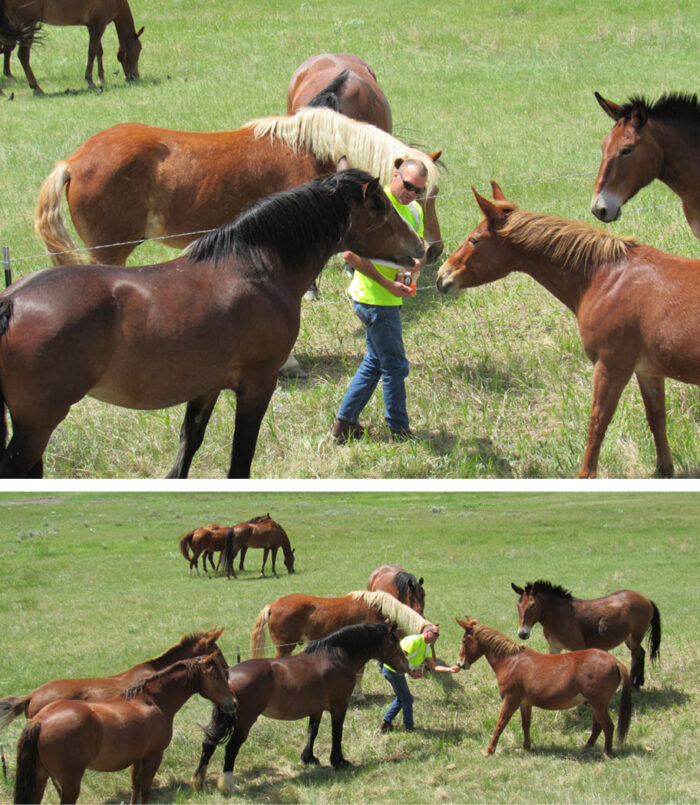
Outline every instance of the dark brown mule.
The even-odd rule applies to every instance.
[[[282,526],[272,519],[269,513],[238,524],[229,529],[225,537],[225,543],[220,562],[223,562],[228,577],[235,576],[234,562],[236,555],[240,552],[239,570],[244,570],[244,559],[249,548],[262,549],[263,553],[261,576],[264,576],[264,569],[269,554],[271,554],[272,566],[272,572],[276,577],[276,557],[280,548],[283,552],[284,563],[288,573],[294,573],[295,556],[288,537]]]
[[[219,650],[208,656],[180,661],[127,689],[122,695],[101,702],[61,700],[46,706],[25,727],[18,742],[15,803],[41,803],[47,781],[51,778],[60,794],[62,803],[75,803],[79,797],[82,778],[87,769],[108,772],[131,767],[131,802],[148,802],[154,777],[172,737],[174,714],[195,694],[200,694],[232,716],[238,706],[226,680],[226,663]]]
[[[596,92],[595,97],[602,108],[616,123],[602,142],[602,158],[594,188],[591,209],[594,215],[602,221],[609,222],[619,219],[622,205],[655,179],[659,179],[681,198],[684,214],[694,235],[700,239],[700,108],[696,95],[674,93],[663,96],[652,104],[640,97],[633,97],[625,104],[619,105],[603,98]]]
[[[312,752],[324,710],[330,713],[332,724],[332,743],[330,762],[335,769],[350,765],[343,755],[342,746],[343,726],[357,671],[371,659],[387,663],[401,672],[408,670],[406,658],[400,647],[398,631],[395,626],[383,622],[345,627],[322,639],[309,644],[299,655],[277,659],[253,659],[228,668],[228,680],[230,689],[239,702],[235,728],[226,748],[223,773],[218,782],[219,789],[230,794],[235,788],[233,773],[235,759],[251,728],[261,714],[278,720],[296,720],[309,717],[307,742],[300,756],[304,764],[318,764],[319,760]],[[208,764],[216,746],[226,735],[230,721],[214,707],[214,715],[203,744],[201,759],[191,781],[197,789],[204,785]]]
[[[60,699],[100,700],[110,698],[178,661],[208,655],[218,648],[216,642],[224,630],[216,627],[206,631],[199,631],[185,635],[174,645],[158,656],[138,664],[127,670],[109,677],[74,679],[59,679],[48,682],[21,697],[10,696],[0,700],[0,730],[6,726],[23,712],[27,718],[32,718],[47,704]]]
[[[334,171],[338,160],[345,155],[352,166],[370,172],[386,185],[393,172],[396,159],[419,158],[428,171],[425,207],[425,237],[434,249],[441,237],[434,204],[440,172],[434,162],[441,152],[430,155],[410,147],[388,133],[346,117],[326,108],[302,109],[297,115],[255,119],[236,131],[206,133],[177,131],[130,123],[113,126],[88,139],[68,159],[58,162],[42,187],[35,212],[35,228],[44,241],[55,264],[77,263],[76,247],[62,221],[60,209],[64,186],[75,229],[90,250],[90,261],[122,265],[143,238],[160,237],[168,245],[182,249],[203,231],[228,223],[259,199]],[[102,250],[96,247],[116,243]]]
[[[217,524],[211,524],[206,526],[196,528],[183,536],[180,541],[180,551],[182,555],[189,563],[189,575],[192,575],[193,567],[199,574],[198,559],[203,553],[203,568],[206,573],[208,559],[212,571],[217,570],[213,558],[215,553],[223,551],[225,547],[228,528]]]
[[[599,648],[608,650],[624,642],[631,652],[631,678],[633,686],[639,689],[644,683],[645,652],[642,646],[644,635],[649,634],[650,659],[653,663],[658,659],[661,636],[661,623],[659,611],[654,602],[640,594],[629,590],[618,591],[596,599],[578,599],[562,587],[542,580],[522,586],[510,585],[519,598],[517,606],[519,617],[518,637],[528,639],[533,625],[540,622],[551,653],[558,653],[561,649],[576,650],[587,648]]]
[[[456,620],[464,630],[458,665],[467,670],[483,654],[496,674],[502,704],[498,721],[491,740],[484,754],[488,756],[494,753],[500,736],[516,709],[520,708],[524,737],[523,749],[530,750],[530,735],[531,711],[533,706],[550,710],[565,710],[587,701],[592,709],[593,725],[590,737],[585,746],[591,749],[602,730],[605,738],[605,755],[612,755],[614,725],[608,713],[609,704],[621,682],[622,688],[618,716],[617,748],[622,747],[630,724],[632,709],[630,676],[627,668],[611,654],[598,649],[588,649],[559,655],[543,654],[517,644],[498,631],[467,617],[465,621]]]
[[[87,395],[127,408],[158,409],[188,402],[177,458],[169,477],[186,478],[193,457],[201,443],[220,390],[230,388],[238,397],[229,477],[248,478],[263,416],[276,385],[278,371],[291,351],[299,329],[301,300],[308,285],[332,254],[348,248],[364,256],[377,255],[409,267],[425,254],[425,244],[392,206],[375,177],[359,170],[348,169],[262,200],[233,222],[199,239],[179,259],[138,269],[109,266],[65,266],[24,277],[0,295],[0,388],[13,420],[13,437],[5,449],[5,417],[0,415],[0,477],[40,476],[43,472],[42,455],[52,433],[73,404]]]
[[[425,601],[425,592],[423,586],[423,578],[418,579],[402,567],[395,565],[382,565],[373,571],[369,578],[367,589],[371,591],[379,590],[389,593],[421,615],[424,611]]]
[[[105,79],[102,59],[103,51],[101,40],[107,25],[114,22],[119,42],[117,57],[121,64],[127,80],[138,79],[138,61],[142,47],[140,38],[144,28],[136,31],[132,14],[127,0],[4,0],[7,17],[16,24],[31,25],[42,23],[57,26],[68,26],[83,25],[87,27],[90,37],[85,79],[90,87],[94,87],[93,76],[93,64],[97,58],[99,80],[103,83]],[[43,94],[30,65],[30,52],[32,41],[19,43],[18,56],[30,86],[36,94]],[[11,78],[10,63],[11,45],[4,45],[4,74]]]
[[[657,454],[656,471],[659,476],[670,477],[674,469],[666,435],[664,377],[700,385],[700,261],[667,254],[630,238],[615,237],[579,222],[520,210],[504,197],[497,183],[493,183],[493,203],[473,191],[485,219],[450,256],[438,271],[437,286],[443,293],[458,293],[461,288],[476,286],[502,278],[516,268],[529,274],[575,313],[584,349],[593,364],[593,402],[587,442],[579,477],[595,477],[601,444],[621,394],[632,375],[636,374]],[[673,315],[669,315],[668,299],[673,299]]]

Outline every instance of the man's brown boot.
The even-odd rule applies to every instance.
[[[365,428],[359,423],[346,420],[336,419],[331,429],[331,436],[337,445],[345,445],[351,439],[358,440],[364,437],[365,433]]]

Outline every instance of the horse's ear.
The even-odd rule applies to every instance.
[[[524,589],[520,587],[519,587],[513,583],[511,583],[511,587],[516,594],[520,596],[524,595]]]
[[[363,186],[363,195],[365,199],[376,193],[379,189],[380,185],[380,181],[378,177],[376,177],[364,185]]]
[[[490,184],[492,189],[492,196],[493,200],[498,201],[508,201],[498,183],[493,180],[490,180]]]
[[[418,582],[420,586],[423,586],[424,581],[423,577],[421,577]]]
[[[493,203],[479,194],[472,185],[472,192],[473,192],[478,205],[491,224],[496,225],[502,223],[506,217],[502,211]]]
[[[211,636],[211,640],[214,641],[218,640],[218,639],[224,631],[225,627],[221,627],[220,629],[216,627],[214,627],[212,631],[213,633]]]
[[[136,37],[139,38],[140,38],[145,28],[145,26],[142,26],[140,30],[136,33]]]
[[[648,110],[644,103],[639,102],[634,105],[630,115],[630,118],[632,126],[637,129],[641,129],[646,123],[648,119]]]
[[[403,163],[405,158],[399,157],[394,160],[394,167],[397,171]]]
[[[343,170],[347,170],[351,168],[351,166],[346,156],[341,156],[336,165],[336,173]]]
[[[466,631],[468,629],[468,625],[466,622],[459,620],[461,619],[456,618],[456,622]]]
[[[594,92],[594,96],[601,107],[609,117],[616,121],[622,116],[622,107],[614,102],[604,99],[598,92]]]
[[[437,163],[437,162],[440,158],[443,150],[439,150],[431,154],[429,154],[429,156],[433,163]]]

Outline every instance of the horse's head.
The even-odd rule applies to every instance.
[[[615,123],[612,129],[603,139],[601,144],[602,158],[594,186],[591,208],[592,213],[600,220],[607,223],[618,219],[623,204],[659,175],[664,156],[663,151],[652,137],[647,137],[648,106],[642,99],[634,99],[623,107],[605,99],[595,91],[596,99],[604,111]]]
[[[200,677],[200,694],[211,701],[228,714],[233,714],[237,711],[238,705],[237,699],[228,686],[227,672],[228,668],[222,652],[217,648],[214,652],[201,660],[199,665]]]
[[[399,673],[406,673],[409,669],[408,661],[400,645],[400,637],[397,624],[387,621],[385,625],[387,630],[383,633],[381,648],[378,659],[383,663],[394,669]]]
[[[418,614],[423,615],[425,603],[425,592],[423,586],[423,579],[422,577],[418,580],[414,578],[409,580],[408,588],[409,592],[409,598],[408,605],[418,613]]]
[[[138,62],[142,46],[140,38],[144,30],[144,26],[137,32],[135,31],[125,36],[123,40],[120,39],[117,55],[118,60],[122,65],[125,75],[127,81],[139,79]]]
[[[292,549],[289,553],[285,554],[284,558],[284,562],[285,566],[290,574],[294,572],[294,564],[295,560],[294,549]]]
[[[532,592],[529,586],[524,589],[512,583],[511,584],[512,589],[519,597],[517,605],[519,618],[518,636],[522,639],[528,639],[530,635],[532,626],[540,620],[541,614],[541,606],[538,600]]]
[[[424,216],[423,220],[424,230],[424,237],[428,245],[428,249],[426,261],[427,264],[435,263],[443,252],[444,244],[442,239],[440,227],[436,211],[436,199],[439,191],[436,185],[430,194],[417,199],[418,202],[423,209]],[[431,160],[436,164],[443,152],[440,150],[429,155]],[[397,170],[404,160],[398,157],[394,163]]]
[[[474,626],[477,622],[465,615],[465,621],[456,619],[457,623],[464,629],[459,656],[457,664],[461,669],[468,670],[474,662],[482,656],[483,651],[474,633]]]
[[[493,201],[488,200],[480,195],[472,188],[477,203],[484,215],[482,222],[448,258],[439,269],[437,277],[437,289],[443,293],[456,295],[462,288],[478,286],[504,277],[514,268],[513,262],[509,259],[503,241],[497,237],[497,230],[506,220],[509,213],[516,209],[516,205],[506,199],[497,183],[491,181]]]

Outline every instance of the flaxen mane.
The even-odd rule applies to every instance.
[[[266,136],[279,138],[296,152],[311,151],[319,161],[335,163],[345,155],[352,166],[366,171],[377,177],[385,184],[391,180],[395,158],[413,158],[421,162],[427,170],[426,185],[428,195],[432,195],[438,187],[439,169],[427,154],[402,142],[393,136],[369,124],[356,121],[328,108],[306,108],[299,109],[295,115],[260,118],[249,122],[246,126],[253,128],[256,139]]]
[[[555,585],[548,581],[542,580],[538,580],[533,583],[529,583],[525,585],[524,591],[526,595],[532,595],[540,593],[559,597],[569,601],[573,600],[573,596],[571,592],[559,585]]]
[[[515,655],[519,653],[523,647],[495,629],[489,626],[473,621],[471,625],[475,636],[478,640],[480,644],[485,645],[499,657]]]
[[[352,598],[361,599],[369,606],[379,611],[381,615],[396,623],[400,631],[406,634],[419,634],[428,621],[412,609],[391,595],[381,591],[372,591],[360,590],[349,594]]]

